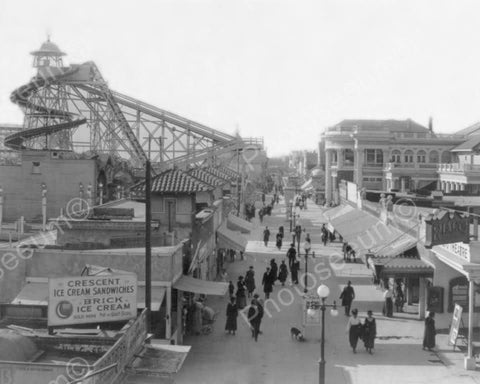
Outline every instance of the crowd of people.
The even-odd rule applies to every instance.
[[[246,310],[252,337],[256,342],[261,332],[261,325],[264,314],[264,300],[269,300],[276,283],[284,287],[288,280],[292,284],[299,284],[298,273],[300,269],[300,262],[294,242],[290,244],[284,259],[278,265],[274,257],[270,260],[263,273],[257,276],[254,266],[250,265],[247,271],[237,279],[236,283],[229,281],[229,300],[226,310],[225,332],[235,335],[237,328],[237,321],[240,311]],[[350,280],[340,294],[341,303],[345,310],[345,314],[348,318],[346,329],[348,336],[348,341],[354,353],[357,353],[358,342],[362,341],[366,351],[371,355],[374,351],[377,332],[377,323],[372,310],[368,310],[365,317],[361,319],[356,308],[352,309],[352,304],[355,299],[355,291]],[[384,289],[384,308],[383,312],[386,317],[392,317],[394,307],[397,312],[402,312],[405,301],[404,296],[402,282],[397,279],[395,287],[391,288],[387,285]],[[430,313],[425,322],[425,328],[423,348],[430,350],[435,347],[435,329],[434,314]],[[324,245],[336,240],[335,234],[323,225],[321,229],[322,241]],[[275,246],[279,251],[283,248],[284,229],[281,225],[275,235]],[[355,260],[355,251],[345,242],[343,248],[345,262]],[[263,230],[263,244],[268,248],[271,237],[271,230],[267,225]],[[307,233],[303,247],[306,255],[311,253],[311,239]],[[307,209],[301,198],[297,201],[301,209]],[[273,207],[279,196],[274,196],[269,206]],[[259,213],[259,218],[262,222],[263,215]],[[262,201],[265,207],[265,200],[262,194]],[[269,211],[262,208],[265,215]],[[260,297],[260,289],[265,296]]]

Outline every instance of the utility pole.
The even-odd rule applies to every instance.
[[[151,165],[149,157],[146,161],[145,187],[145,228],[146,232],[145,237],[145,306],[147,309],[147,332],[151,332]]]

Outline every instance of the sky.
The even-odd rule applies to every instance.
[[[480,120],[480,34],[478,30],[480,1],[402,0],[291,0],[174,0],[118,1],[0,0],[0,123],[22,123],[22,112],[9,99],[11,91],[28,82],[34,74],[30,52],[39,48],[48,35],[66,54],[66,64],[94,61],[112,89],[228,133],[238,132],[244,137],[263,137],[269,156],[287,155],[292,150],[314,150],[324,129],[345,119],[412,119],[425,126],[432,115],[434,131],[444,133],[455,132]]]

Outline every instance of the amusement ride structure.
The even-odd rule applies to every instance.
[[[176,166],[181,168],[197,165],[226,156],[239,157],[242,151],[263,149],[263,139],[244,139],[230,135],[114,91],[110,89],[94,62],[64,66],[63,61],[64,52],[48,39],[39,50],[32,52],[34,58],[33,65],[37,70],[37,74],[27,84],[20,87],[11,94],[11,101],[19,105],[25,114],[23,129],[5,137],[4,145],[12,149],[63,150],[79,153],[88,152],[95,154],[104,154],[115,155],[130,161],[133,167],[142,168],[147,158],[151,160],[153,168],[162,169]]]

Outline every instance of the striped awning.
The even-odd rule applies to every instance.
[[[240,232],[234,231],[228,229],[225,223],[217,229],[217,247],[220,248],[231,249],[245,252],[248,241]]]
[[[406,277],[410,276],[427,277],[433,276],[434,270],[433,266],[427,262],[419,258],[405,257],[401,257],[381,258],[371,257],[368,261],[373,270],[375,270],[378,277],[400,277],[404,276]]]
[[[236,230],[241,232],[244,233],[250,233],[253,228],[252,224],[249,222],[241,218],[230,213],[228,216],[227,221],[227,225],[228,229],[232,230]]]

